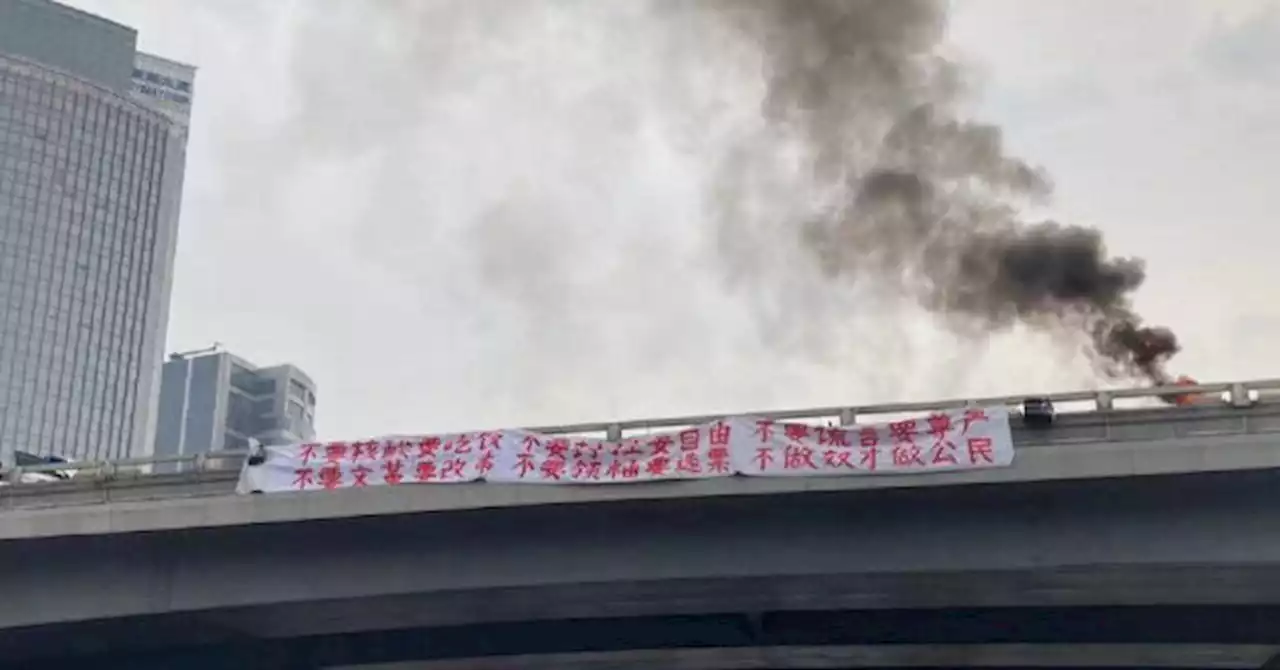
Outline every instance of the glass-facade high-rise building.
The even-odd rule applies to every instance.
[[[131,91],[134,98],[166,114],[183,129],[189,126],[196,68],[154,55],[139,52],[135,56]]]
[[[81,459],[119,458],[150,452],[168,311],[185,156],[185,130],[168,114],[132,96],[137,32],[119,24],[45,0],[0,0],[0,461],[8,463],[16,451]]]

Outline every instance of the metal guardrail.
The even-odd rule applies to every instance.
[[[1088,403],[1083,411],[1100,412],[1127,411],[1115,406],[1115,401],[1129,399],[1138,400],[1177,395],[1220,396],[1224,404],[1244,408],[1265,400],[1280,400],[1280,378],[1253,381],[1201,384],[1194,386],[1168,386],[1097,391],[1081,391],[1050,394],[1029,394],[856,406],[830,406],[804,409],[739,412],[734,414],[769,417],[778,420],[813,420],[836,419],[843,425],[856,424],[859,418],[906,414],[968,406],[995,405],[1018,407],[1028,398],[1047,399],[1055,403]],[[155,465],[177,464],[184,472],[237,471],[251,454],[250,450],[228,450],[190,455],[151,456],[107,461],[45,464],[10,468],[0,474],[0,479],[9,484],[25,484],[24,475],[74,472],[76,481],[87,479],[102,481],[155,476],[148,470]],[[726,414],[708,414],[624,421],[555,425],[527,428],[531,431],[552,434],[603,434],[610,440],[622,439],[628,431],[645,431],[676,428],[718,420]]]

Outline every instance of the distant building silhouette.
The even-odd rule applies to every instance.
[[[289,444],[314,439],[315,383],[303,372],[292,364],[259,368],[241,358],[215,348],[187,354],[175,354],[163,365],[158,425],[154,453],[158,455],[189,455],[211,451],[246,448],[251,437],[263,444]]]

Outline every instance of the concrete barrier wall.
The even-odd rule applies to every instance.
[[[520,615],[489,595],[494,589],[599,589],[575,612],[581,616],[615,614],[648,598],[716,611],[728,597],[766,599],[808,594],[805,606],[822,607],[838,596],[867,608],[929,602],[988,603],[995,597],[1081,599],[1077,589],[1053,575],[1126,571],[1110,588],[1085,589],[1089,597],[1144,599],[1149,603],[1195,602],[1215,598],[1280,598],[1280,489],[1269,471],[1206,476],[912,489],[878,492],[816,492],[766,496],[543,506],[379,516],[121,535],[82,536],[0,542],[0,628],[105,618],[190,612],[229,612],[226,624],[251,621],[284,635],[330,626],[379,626],[381,617],[496,618]],[[444,594],[451,596],[449,608],[406,599],[380,614],[379,602]],[[553,617],[552,599],[539,599],[534,611]],[[897,590],[865,591],[898,576]],[[1191,566],[1195,577],[1171,569]]]

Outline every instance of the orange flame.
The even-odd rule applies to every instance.
[[[1167,403],[1177,406],[1184,406],[1196,403],[1201,398],[1199,394],[1189,394],[1174,394],[1161,396],[1161,400]],[[1186,375],[1181,375],[1172,382],[1172,385],[1179,386],[1196,386],[1199,384],[1197,380]]]

